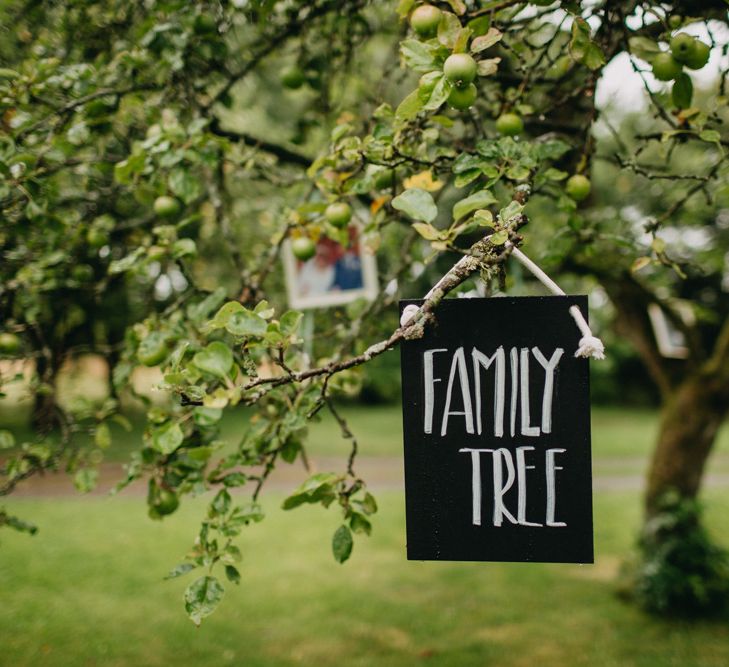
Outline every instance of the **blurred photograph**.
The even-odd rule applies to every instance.
[[[283,257],[289,303],[292,308],[305,309],[345,304],[363,297],[372,300],[378,292],[377,283],[376,262],[372,255],[364,252],[359,242],[358,233],[354,226],[349,229],[350,242],[346,247],[324,235],[316,241],[304,239],[312,247],[299,251],[303,244],[297,245],[301,238],[285,243]]]

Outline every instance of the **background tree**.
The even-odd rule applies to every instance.
[[[598,279],[613,303],[617,323],[645,362],[666,406],[647,491],[643,561],[634,582],[647,606],[661,609],[711,606],[727,593],[722,558],[703,533],[694,504],[706,459],[729,403],[729,337],[726,290],[725,70],[712,89],[693,93],[692,74],[726,51],[726,8],[723,2],[440,2],[290,1],[125,3],[108,1],[55,3],[3,3],[0,82],[3,136],[0,142],[2,354],[34,361],[36,441],[19,443],[5,431],[0,444],[12,450],[4,465],[0,494],[8,494],[21,480],[46,469],[66,467],[83,490],[93,485],[99,453],[109,445],[110,429],[136,366],[160,367],[168,403],[148,406],[144,442],[128,468],[128,481],[148,475],[150,515],[159,518],[174,511],[186,493],[215,491],[192,554],[171,576],[208,568],[186,591],[187,612],[196,623],[217,606],[223,587],[211,570],[217,564],[236,583],[239,552],[233,540],[245,524],[263,518],[257,499],[273,467],[305,456],[306,423],[322,409],[332,410],[354,448],[346,471],[316,474],[284,503],[286,510],[303,503],[338,504],[344,520],[332,539],[335,558],[344,562],[352,550],[352,533],[368,533],[376,503],[355,471],[356,442],[331,399],[360,382],[359,368],[425,327],[444,295],[484,282],[488,293],[512,285],[506,241],[519,245],[526,239],[557,267]],[[286,311],[278,263],[283,240],[327,237],[346,245],[349,210],[367,248],[377,253],[383,291],[378,300],[318,316],[314,361],[302,352],[299,312]],[[625,57],[644,80],[652,111],[644,118],[615,123],[594,102],[606,65]],[[88,350],[104,355],[112,371],[109,398],[64,405],[57,393],[57,373],[66,360]],[[648,323],[646,306],[657,303],[687,339],[687,359],[663,359]],[[231,452],[218,443],[220,418],[238,405],[256,406],[250,428]],[[419,296],[443,276],[440,288],[408,326],[399,327],[392,305],[399,296]],[[239,504],[228,489],[250,488],[250,500]],[[0,520],[22,528],[28,525],[3,513]],[[679,303],[689,304],[694,318],[684,319]],[[449,270],[464,253],[473,259]],[[75,436],[92,433],[93,445]],[[331,204],[348,213],[333,216]]]

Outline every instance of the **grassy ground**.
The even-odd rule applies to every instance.
[[[656,621],[618,600],[613,593],[619,565],[631,549],[639,520],[640,498],[635,492],[613,491],[595,494],[596,566],[407,562],[404,553],[404,512],[402,494],[393,492],[379,494],[380,509],[372,538],[358,538],[352,560],[342,567],[333,561],[328,544],[339,521],[336,512],[304,507],[288,513],[279,510],[281,495],[266,498],[267,520],[243,533],[242,586],[229,586],[221,609],[196,630],[185,617],[181,600],[186,580],[163,582],[162,577],[188,550],[205,507],[202,499],[184,502],[180,511],[160,524],[147,519],[141,498],[101,498],[7,499],[6,508],[36,522],[41,529],[36,537],[0,531],[0,666],[76,667],[89,665],[149,667],[168,665],[203,667],[233,664],[251,666],[400,666],[424,664],[446,667],[494,665],[501,667],[646,666],[717,667],[729,664],[729,624]],[[630,474],[644,466],[657,421],[646,411],[597,409],[592,413],[596,471],[604,464],[610,474]],[[360,439],[363,455],[398,456],[402,448],[399,408],[353,408],[344,409]],[[714,488],[707,491],[708,522],[713,533],[729,547],[729,490]],[[340,454],[347,450],[334,423],[327,419],[311,428],[311,449],[319,455]],[[118,459],[135,444],[138,433],[116,440]],[[232,441],[243,426],[243,416],[225,422],[226,434]],[[726,468],[729,443],[725,430],[716,460]]]
[[[657,412],[650,409],[615,407],[592,407],[593,458],[623,458],[643,462],[652,450],[658,426]],[[343,405],[340,409],[359,441],[362,456],[402,456],[402,415],[400,405],[375,406]],[[312,455],[347,455],[349,446],[342,439],[338,425],[328,412],[322,410],[320,421],[311,424],[308,445]],[[132,431],[128,433],[116,424],[112,424],[113,446],[105,455],[105,459],[111,461],[126,461],[131,451],[137,449],[141,443],[143,427],[142,415],[131,414]],[[18,442],[33,438],[26,422],[27,414],[0,404],[0,428],[10,428],[15,432]],[[234,444],[248,426],[247,410],[243,409],[236,413],[227,415],[223,423],[223,439]],[[715,451],[719,456],[729,455],[729,424],[722,429]]]
[[[229,586],[222,607],[197,630],[185,619],[181,603],[185,581],[162,582],[161,577],[188,547],[203,506],[187,502],[182,511],[160,524],[147,520],[138,499],[65,499],[51,503],[11,500],[11,509],[35,517],[42,531],[35,537],[3,532],[0,559],[3,587],[0,609],[1,664],[16,667],[97,665],[146,667],[169,665],[204,667],[231,664],[250,666],[401,666],[423,664],[453,667],[483,666],[718,666],[729,664],[729,625],[725,623],[689,623],[653,620],[614,597],[614,580],[621,558],[628,552],[639,517],[637,495],[607,492],[596,497],[596,566],[447,563],[417,563],[405,561],[403,503],[399,493],[387,493],[380,496],[381,511],[372,538],[358,538],[352,560],[340,567],[329,554],[329,538],[337,523],[336,514],[311,507],[285,513],[277,509],[280,498],[268,498],[268,519],[243,534],[243,580],[240,587]],[[710,523],[715,534],[729,533],[729,493],[710,492]]]

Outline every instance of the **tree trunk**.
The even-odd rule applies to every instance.
[[[717,378],[709,378],[702,374],[688,376],[665,400],[658,438],[649,470],[645,500],[647,517],[653,516],[661,498],[668,490],[674,490],[683,498],[695,498],[699,491],[707,459],[711,451],[719,429],[728,409],[727,388],[721,386]]]
[[[44,386],[42,390],[35,393],[34,398],[34,405],[32,415],[32,426],[37,433],[48,434],[57,424],[58,419],[56,401],[56,379],[60,363],[54,358],[48,359],[43,356],[39,356],[36,361],[36,374]]]

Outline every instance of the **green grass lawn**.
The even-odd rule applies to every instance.
[[[604,457],[636,458],[645,459],[652,450],[658,427],[658,414],[656,410],[616,407],[592,407],[592,430],[593,454],[596,459]],[[402,455],[402,416],[400,406],[371,407],[351,405],[343,407],[341,411],[348,420],[351,428],[359,438],[361,452],[365,455]],[[313,424],[310,429],[309,445],[313,453],[332,455],[341,454],[347,451],[347,444],[342,441],[338,426],[332,418],[323,411],[323,418],[321,422]],[[729,454],[729,427],[724,426],[715,449],[717,453]]]
[[[229,587],[220,609],[197,629],[185,618],[181,602],[186,580],[162,581],[162,577],[188,548],[204,505],[199,501],[185,503],[181,511],[160,524],[147,519],[139,498],[9,500],[9,508],[37,520],[41,531],[34,537],[6,531],[1,534],[0,664],[14,667],[103,665],[107,667],[258,665],[365,666],[577,666],[721,666],[729,664],[729,623],[694,623],[655,620],[614,597],[614,579],[620,562],[630,548],[639,518],[639,498],[631,493],[603,493],[596,496],[596,566],[569,565],[407,562],[404,551],[404,512],[401,494],[382,493],[373,537],[357,539],[352,559],[343,566],[334,562],[329,551],[330,536],[337,524],[336,512],[306,507],[287,513],[278,509],[281,497],[267,498],[267,520],[247,530],[240,541],[244,552],[242,585]],[[709,522],[714,534],[729,534],[729,492],[709,492]]]
[[[658,412],[650,409],[599,406],[592,408],[592,427],[593,455],[595,459],[606,458],[635,459],[637,465],[644,463],[654,444],[658,425]],[[343,404],[340,409],[358,440],[362,456],[402,456],[402,414],[400,405],[370,406]],[[311,422],[308,442],[309,454],[316,456],[347,456],[350,444],[342,439],[339,427],[327,410],[321,410],[321,420]],[[128,461],[129,454],[141,445],[143,427],[142,415],[131,415],[132,431],[127,432],[117,425],[112,423],[113,445],[105,454],[105,461]],[[232,444],[238,441],[248,426],[248,409],[225,415],[222,427],[222,439]],[[12,410],[5,406],[0,412],[0,428],[9,428],[15,432],[18,442],[33,438],[25,422],[18,422]],[[729,424],[722,429],[715,452],[720,455],[729,455]],[[626,472],[637,467],[629,464]],[[723,467],[729,470],[729,463]]]
[[[241,586],[229,585],[222,607],[197,630],[186,618],[181,603],[187,580],[161,581],[189,548],[204,510],[204,500],[185,501],[180,511],[159,524],[147,518],[142,497],[5,499],[6,508],[39,524],[40,532],[33,537],[7,530],[0,531],[0,666],[204,666],[208,665],[287,666],[483,666],[724,666],[729,664],[729,624],[659,621],[616,599],[615,581],[621,561],[629,554],[640,518],[640,498],[636,492],[599,492],[595,499],[595,531],[597,562],[595,566],[408,562],[405,558],[404,498],[397,492],[379,493],[380,508],[372,538],[358,537],[352,559],[341,567],[330,556],[330,537],[339,522],[337,512],[305,507],[288,513],[280,510],[281,494],[264,498],[267,520],[246,530],[240,542],[244,555]],[[603,461],[609,474],[633,474],[645,464],[656,426],[656,414],[640,410],[594,409],[593,436],[597,471]],[[400,456],[401,449],[400,408],[348,407],[342,408],[358,436],[362,455]],[[729,489],[707,490],[708,526],[729,547]],[[311,426],[310,449],[321,456],[348,452],[332,419]],[[139,431],[116,439],[113,458],[122,459],[139,439]],[[233,415],[223,426],[231,443],[245,426],[245,415]],[[721,465],[725,465],[729,444],[725,428],[719,448]]]

